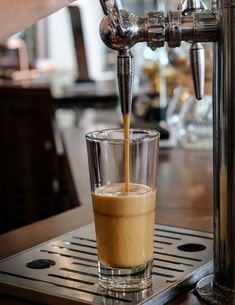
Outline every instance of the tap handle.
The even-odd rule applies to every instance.
[[[117,13],[118,12],[122,9],[122,5],[121,0],[100,0],[101,5],[104,13],[105,15],[109,15],[114,9]]]
[[[202,0],[182,0],[178,8],[181,10],[182,10],[183,14],[187,12],[191,12],[199,10],[205,10],[208,8]]]
[[[121,12],[122,6],[122,4],[121,0],[100,0],[101,6],[105,15],[108,16],[113,23],[114,24],[116,24],[119,29],[120,32],[123,32],[123,21]]]
[[[118,52],[117,61],[117,74],[119,89],[119,93],[121,105],[121,109],[123,114],[129,113],[131,112],[132,100],[133,80],[134,78],[134,58],[132,54],[129,50],[130,49],[126,49]]]
[[[204,50],[203,46],[199,43],[192,43],[190,50],[190,60],[192,75],[194,87],[195,95],[198,100],[200,100],[203,98],[204,94],[205,71],[205,59]]]

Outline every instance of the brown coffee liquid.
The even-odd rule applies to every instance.
[[[130,186],[130,166],[129,162],[130,154],[129,140],[130,122],[130,113],[126,113],[123,115],[123,119],[124,137],[124,155],[125,177],[125,192],[129,192]]]
[[[153,251],[153,238],[155,218],[155,210],[156,192],[146,185],[136,184],[129,183],[129,193],[123,192],[124,186],[122,182],[115,184],[111,184],[100,187],[92,195],[96,232],[98,255],[100,261],[105,265],[118,268],[127,268],[140,266],[146,263],[151,259]]]

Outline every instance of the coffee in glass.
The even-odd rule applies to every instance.
[[[125,141],[122,128],[91,132],[86,135],[92,196],[97,244],[98,258],[99,278],[101,286],[105,288],[118,291],[127,290],[133,291],[146,288],[151,286],[151,277],[153,246],[153,235],[155,219],[156,195],[156,184],[158,157],[159,133],[152,130],[130,130],[129,149],[129,180],[128,191],[126,188],[124,156],[125,146]]]

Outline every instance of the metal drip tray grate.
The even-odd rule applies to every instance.
[[[0,291],[5,293],[48,304],[125,304],[129,303],[136,304],[151,302],[158,304],[163,304],[195,283],[198,279],[212,271],[212,253],[213,243],[212,234],[203,232],[156,224],[155,231],[153,282],[152,288],[133,293],[125,293],[105,291],[98,286],[98,278],[96,248],[94,225],[91,224],[21,253],[0,262]]]

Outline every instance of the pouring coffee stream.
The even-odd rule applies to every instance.
[[[130,156],[129,157],[130,151],[129,143],[130,123],[131,108],[132,100],[132,89],[133,85],[134,65],[134,60],[132,55],[129,50],[124,50],[119,52],[117,60],[117,70],[119,89],[121,108],[123,116],[124,137],[125,143],[124,153],[125,181],[125,192],[129,192],[130,188],[130,166],[129,162]]]

